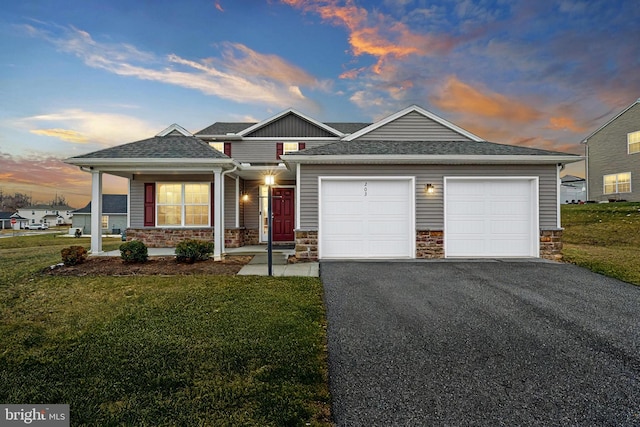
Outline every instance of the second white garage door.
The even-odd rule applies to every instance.
[[[414,178],[342,178],[320,177],[319,243],[319,258],[413,258],[415,253],[414,186]]]
[[[538,257],[537,179],[533,178],[457,178],[445,178],[445,257]]]

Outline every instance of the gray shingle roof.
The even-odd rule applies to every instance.
[[[256,122],[217,122],[196,133],[195,135],[225,135],[229,133],[235,134],[256,124]]]
[[[353,122],[354,123],[345,122],[325,122],[324,124],[333,128],[345,134],[349,134],[354,133],[372,124],[370,123],[359,123]]]
[[[352,155],[538,155],[542,156],[549,155],[568,155],[564,153],[519,146],[499,144],[490,142],[462,141],[378,141],[357,140],[348,142],[337,142],[296,152],[287,153],[292,156]]]
[[[181,136],[170,135],[162,137],[158,136],[151,138],[117,146],[94,152],[78,156],[72,157],[72,159],[94,159],[98,158],[113,159],[144,158],[195,158],[199,159],[206,158],[227,158],[229,157],[211,147],[205,142],[195,137],[189,136]]]
[[[196,133],[195,135],[225,135],[229,133],[236,134],[256,124],[254,121],[253,123],[247,122],[217,122],[212,125]],[[338,131],[347,134],[354,133],[361,129],[370,125],[372,123],[365,123],[333,122],[326,122],[325,125],[329,126]]]
[[[106,214],[127,214],[127,195],[118,195],[102,194],[102,212]],[[80,209],[73,211],[73,213],[90,214],[91,212],[91,201],[86,206]]]

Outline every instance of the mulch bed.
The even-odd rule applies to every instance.
[[[174,257],[150,257],[146,263],[126,263],[119,257],[90,257],[84,263],[74,266],[57,265],[53,268],[47,267],[42,272],[47,275],[62,276],[85,276],[89,275],[108,276],[160,275],[165,276],[200,274],[209,275],[236,275],[242,267],[251,261],[252,256],[229,256],[220,261],[209,260],[196,262],[192,264],[177,262]]]

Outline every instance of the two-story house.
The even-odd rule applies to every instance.
[[[614,201],[619,200],[640,201],[640,98],[597,129],[582,141],[587,146],[587,185],[588,199],[595,201]]]
[[[38,204],[18,209],[18,214],[22,217],[28,219],[29,224],[40,223],[44,223],[50,226],[62,225],[67,224],[71,224],[74,208],[65,205],[51,206],[53,205]]]
[[[153,247],[172,247],[188,237],[214,241],[214,258],[219,259],[228,247],[258,244],[269,241],[267,207],[269,191],[272,196],[272,241],[294,243],[298,259],[374,258],[533,257],[558,258],[561,247],[559,200],[559,173],[563,164],[583,159],[579,156],[525,147],[492,143],[420,107],[411,106],[374,123],[322,122],[291,108],[257,123],[215,123],[194,134],[174,124],[154,137],[70,158],[65,161],[92,174],[91,247],[93,254],[103,251],[99,224],[103,214],[102,197],[102,176],[106,173],[127,178],[129,199],[127,239],[138,239]]]

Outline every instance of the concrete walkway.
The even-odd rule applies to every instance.
[[[291,249],[281,249],[276,247],[273,251],[272,264],[272,272],[273,276],[294,276],[319,277],[319,262],[310,262],[291,264],[288,263],[288,258],[296,252]],[[255,245],[236,248],[225,248],[226,255],[233,256],[251,255],[254,258],[238,272],[238,275],[247,275],[268,276],[267,246],[262,245]],[[159,256],[175,256],[175,248],[148,248],[148,254],[150,257]],[[121,255],[119,250],[114,250],[101,253],[95,256],[111,256],[118,257]]]

